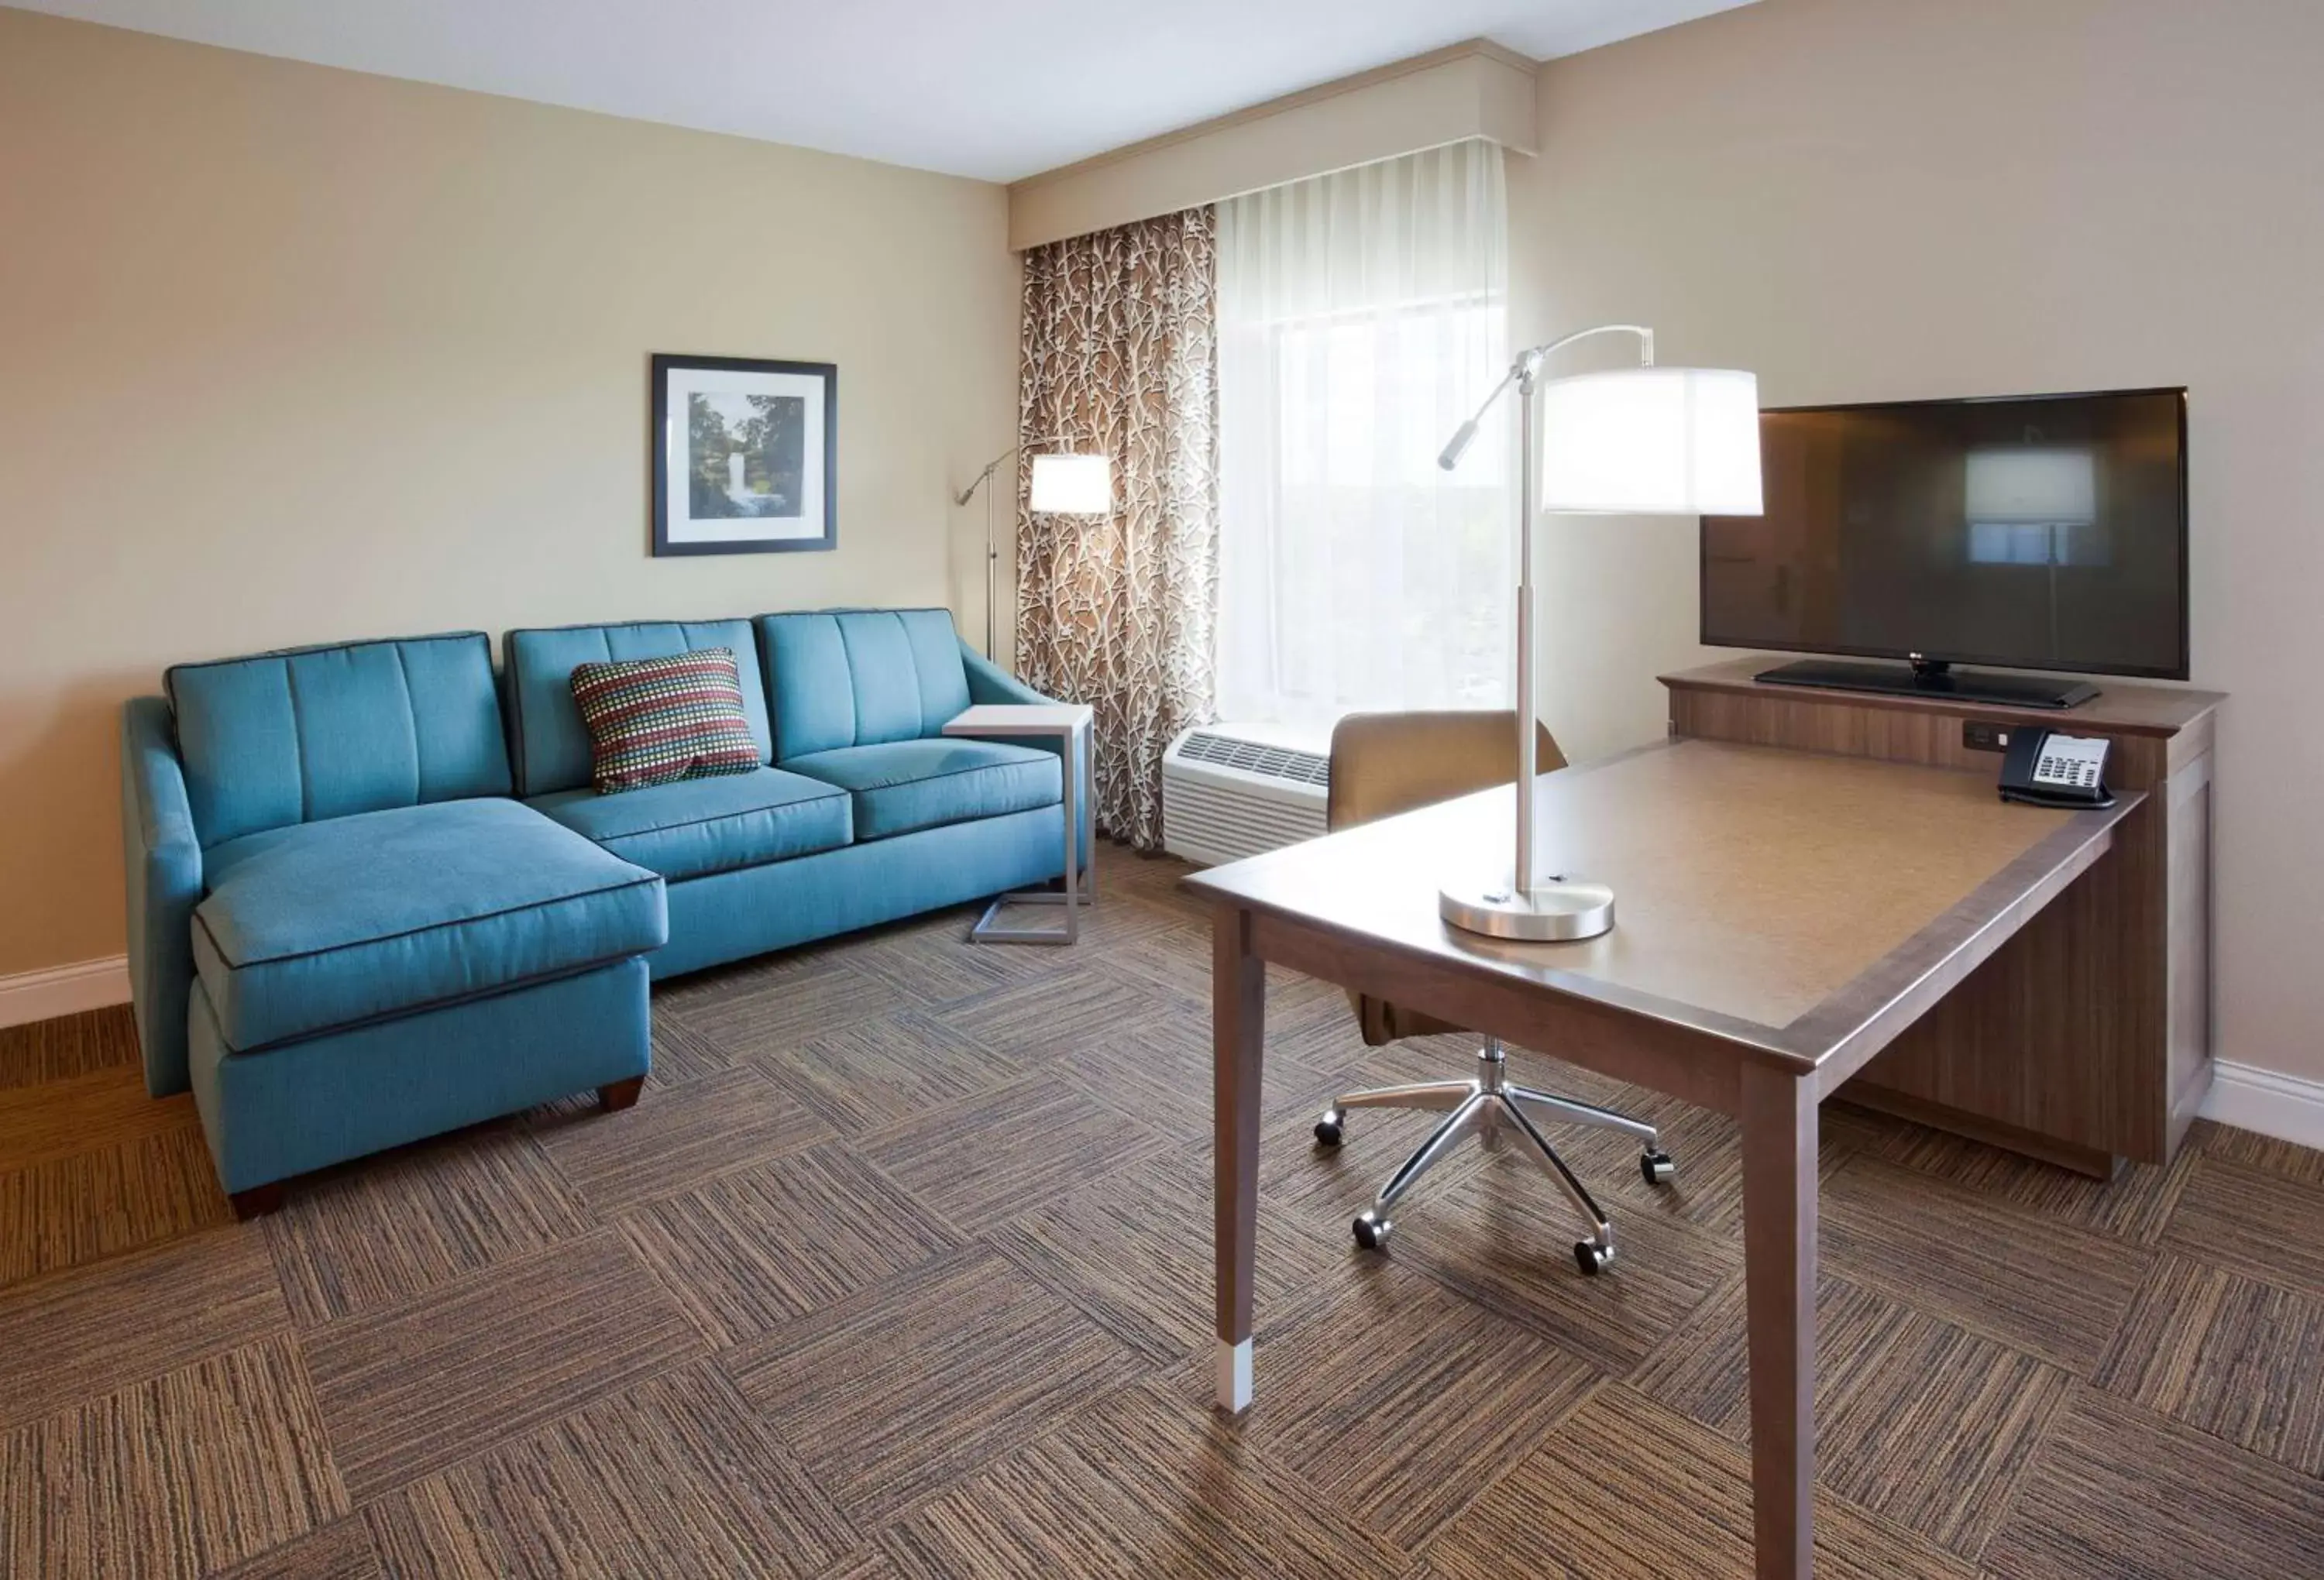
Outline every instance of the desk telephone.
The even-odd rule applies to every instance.
[[[1999,795],[2006,800],[2071,810],[2109,807],[2116,799],[2104,782],[2103,768],[2110,742],[2101,738],[2073,738],[2034,725],[2010,730],[1999,781]]]

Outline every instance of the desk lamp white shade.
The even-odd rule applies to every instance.
[[[1113,507],[1111,460],[1107,455],[1043,454],[1032,458],[1028,505],[1033,512],[1046,514],[1110,515]]]
[[[1757,380],[1747,371],[1645,366],[1544,381],[1539,391],[1543,443],[1538,507],[1544,512],[1584,514],[1758,515],[1762,510]]]

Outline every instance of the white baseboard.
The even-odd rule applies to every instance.
[[[2324,1081],[2292,1076],[2264,1069],[2221,1061],[2215,1063],[2213,1084],[2200,1110],[2204,1118],[2310,1147],[2324,1149]]]
[[[14,1026],[130,1001],[131,995],[126,955],[84,961],[0,978],[0,1027]]]

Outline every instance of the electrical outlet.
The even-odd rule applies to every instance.
[[[2000,752],[2006,749],[2010,734],[2006,728],[1989,721],[1969,720],[1964,721],[1962,733],[1963,744],[1966,749]]]

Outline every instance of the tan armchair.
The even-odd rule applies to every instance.
[[[1640,1171],[1647,1183],[1666,1185],[1675,1171],[1655,1127],[1635,1118],[1507,1080],[1505,1051],[1498,1039],[1488,1036],[1480,1050],[1475,1078],[1362,1089],[1336,1098],[1314,1127],[1319,1147],[1338,1147],[1352,1108],[1375,1107],[1444,1111],[1447,1116],[1379,1190],[1372,1206],[1354,1219],[1354,1238],[1365,1249],[1384,1250],[1393,1226],[1389,1208],[1418,1179],[1465,1138],[1507,1125],[1519,1132],[1527,1146],[1590,1222],[1592,1234],[1573,1245],[1575,1261],[1585,1275],[1604,1272],[1613,1261],[1612,1229],[1606,1215],[1538,1128],[1537,1116],[1621,1131],[1641,1143]],[[1327,822],[1333,831],[1508,783],[1516,778],[1515,712],[1508,711],[1351,714],[1341,721],[1332,738]],[[1462,1030],[1435,1018],[1374,997],[1350,994],[1367,1045]],[[1544,773],[1563,767],[1566,761],[1551,736],[1536,723],[1538,766]]]

